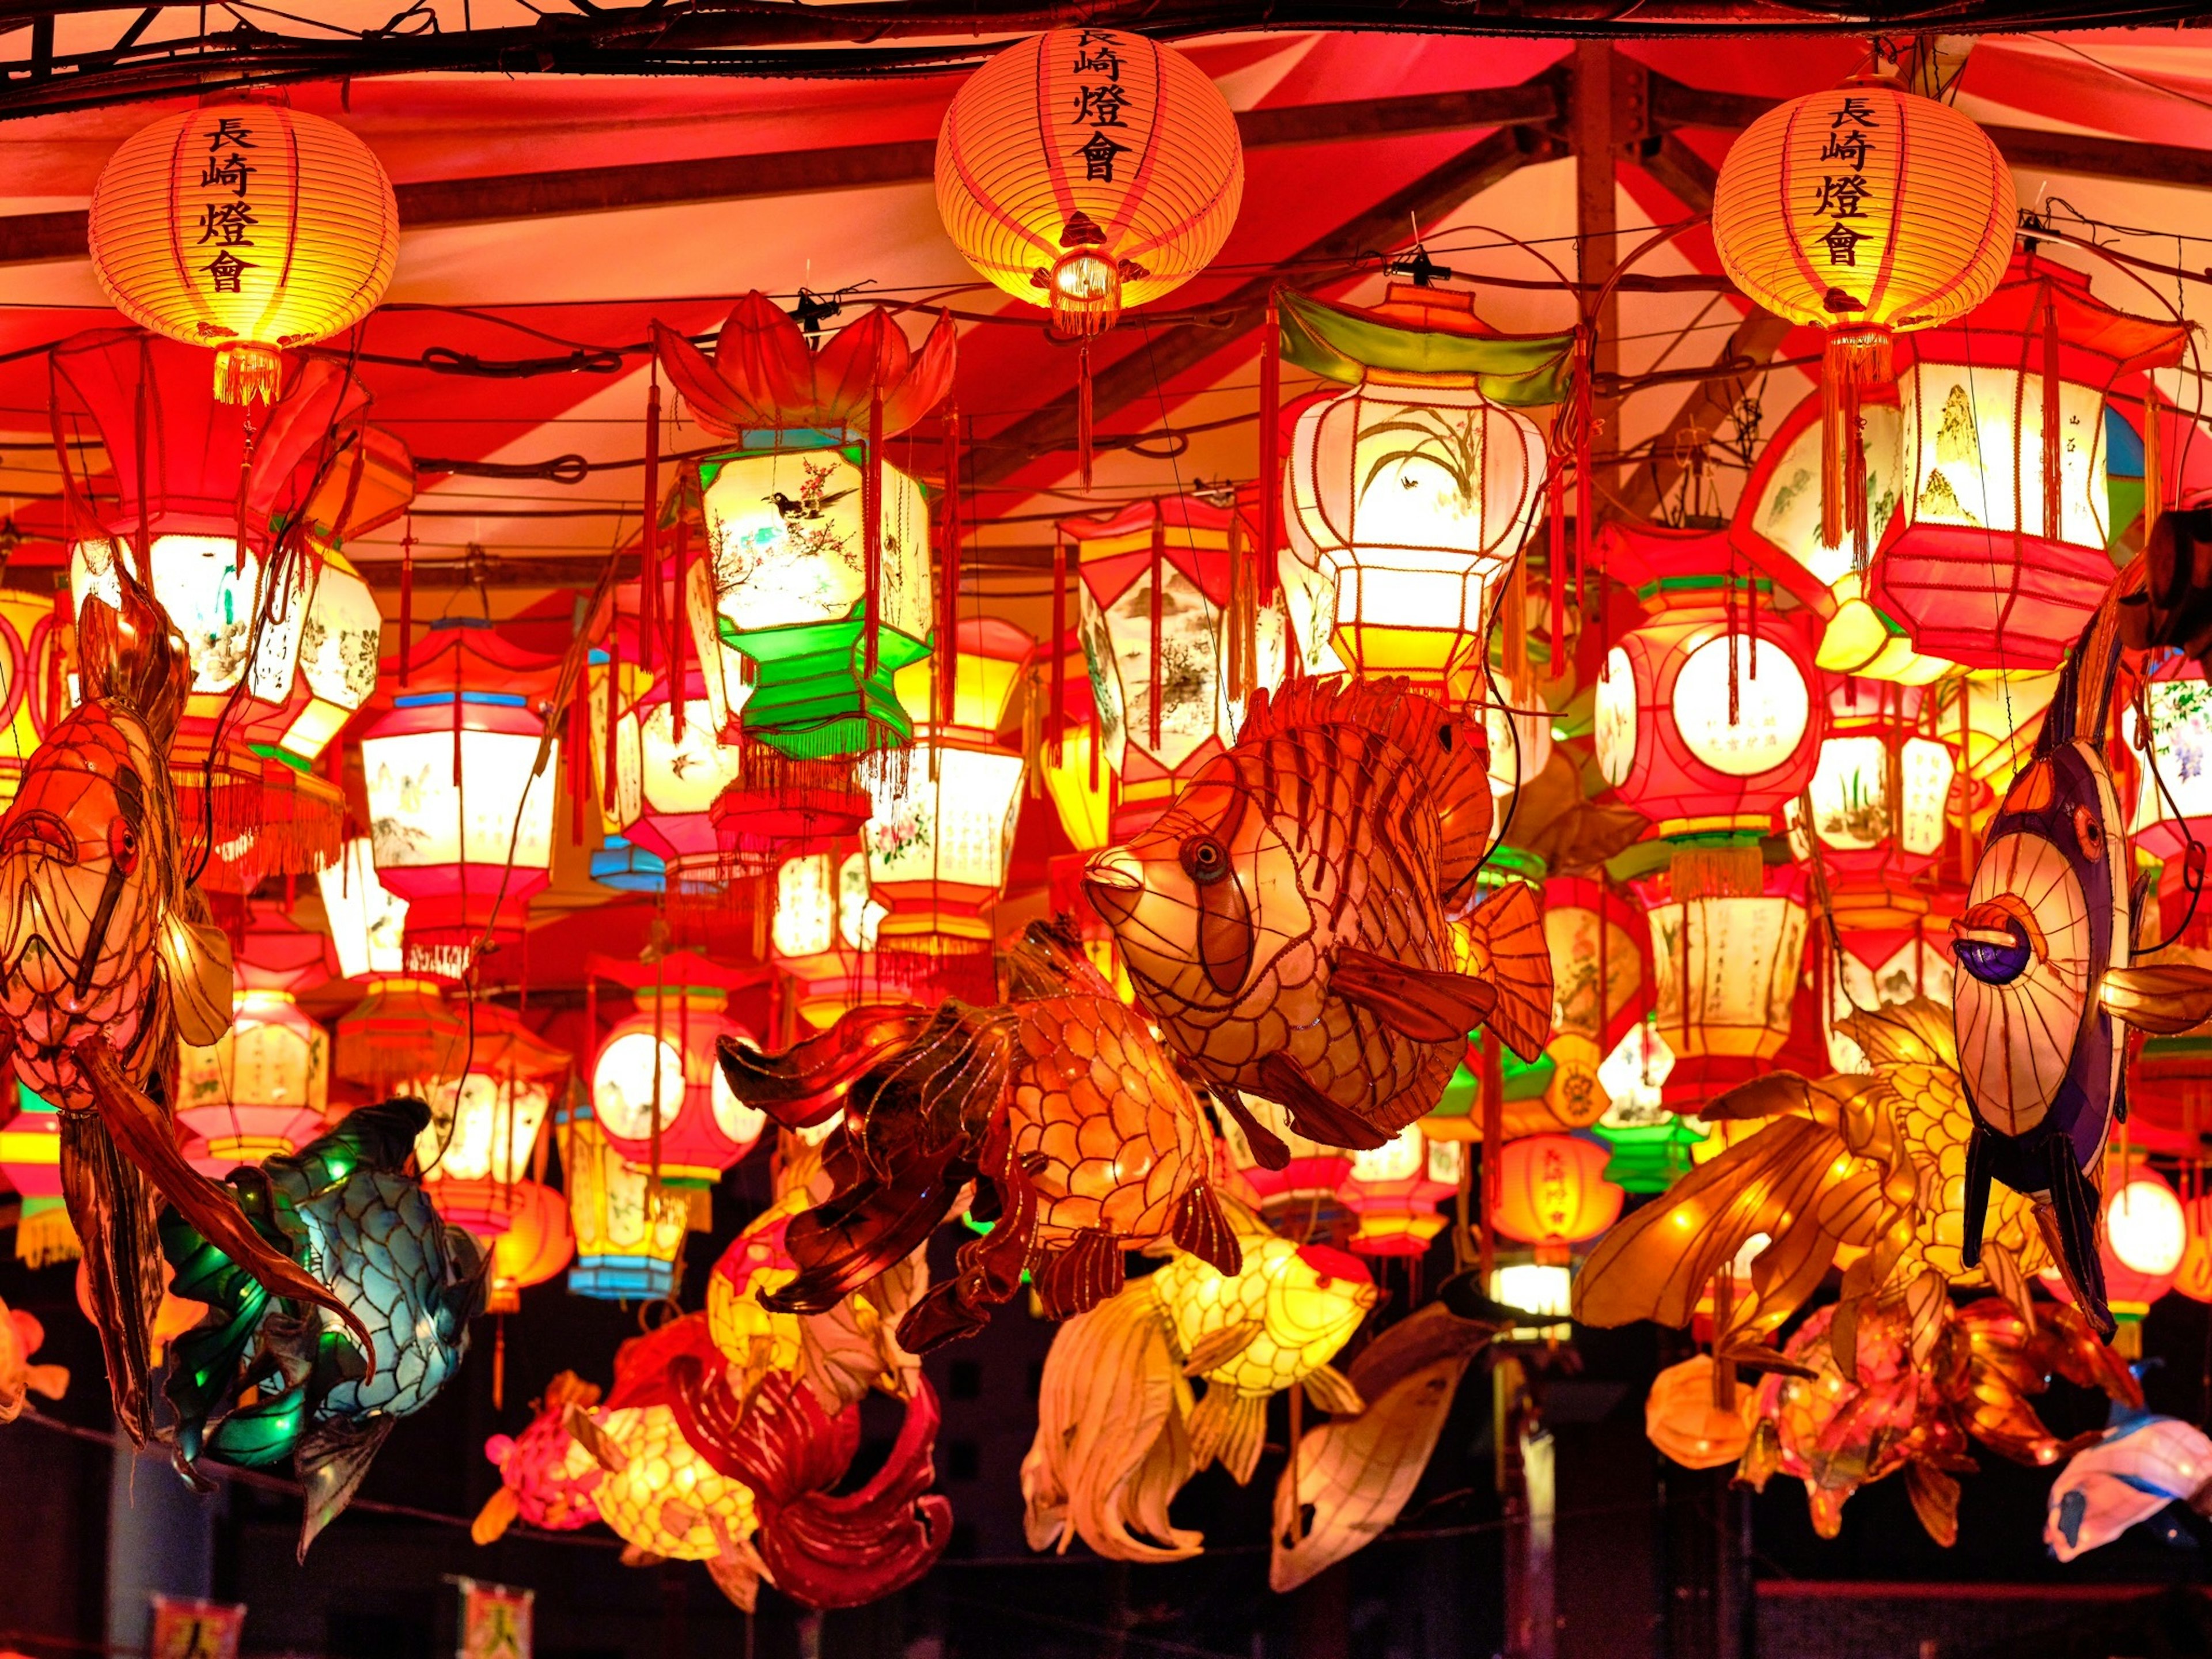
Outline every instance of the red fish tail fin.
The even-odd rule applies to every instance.
[[[118,1421],[135,1443],[143,1444],[154,1429],[148,1406],[150,1333],[162,1290],[162,1261],[155,1229],[156,1200],[146,1176],[123,1155],[101,1119],[91,1112],[70,1111],[60,1114],[60,1173],[70,1218],[82,1245],[87,1292],[101,1344]]]
[[[1470,970],[1488,978],[1497,991],[1496,1003],[1485,1022],[1522,1060],[1534,1061],[1550,1038],[1554,1006],[1554,990],[1551,959],[1534,890],[1520,881],[1512,881],[1477,908],[1468,923],[1474,960]]]
[[[191,676],[185,642],[157,599],[118,562],[116,568],[120,586],[120,610],[103,603],[85,605],[79,617],[79,653],[86,700],[120,700],[136,710],[146,725],[158,752],[167,750],[182,713]]]
[[[890,1006],[867,1006],[850,1010],[827,1030],[802,1040],[781,1054],[771,1054],[727,1037],[719,1040],[718,1058],[726,1080],[737,1099],[765,1114],[782,1128],[813,1127],[842,1109],[850,1087],[887,1055],[911,1042],[927,1017],[921,1008],[904,1005]]]

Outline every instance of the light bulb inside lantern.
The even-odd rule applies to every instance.
[[[1572,1279],[1569,1266],[1523,1261],[1499,1266],[1491,1274],[1490,1294],[1495,1300],[1522,1312],[1565,1320],[1571,1309]],[[1508,1339],[1517,1341],[1566,1340],[1571,1336],[1571,1325],[1563,1322],[1513,1328]]]
[[[2112,1200],[2106,1212],[2107,1240],[2114,1256],[2130,1270],[2154,1279],[2172,1274],[2179,1267],[2187,1243],[2187,1220],[2179,1199],[2162,1181],[2140,1176],[2125,1183]]]
[[[1095,333],[1109,325],[1120,311],[1121,275],[1115,260],[1092,246],[1078,246],[1066,252],[1054,263],[1048,278],[1054,322],[1066,332]]]

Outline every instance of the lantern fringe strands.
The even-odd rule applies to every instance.
[[[380,302],[397,266],[398,212],[391,182],[373,152],[342,125],[268,99],[216,100],[142,128],[113,153],[94,186],[88,229],[94,270],[112,302],[136,324],[192,345],[214,348],[214,395],[224,403],[274,402],[283,374],[282,350],[337,335],[360,321]]]
[[[1714,187],[1712,230],[1723,269],[1747,298],[1779,318],[1824,331],[1822,538],[1832,548],[1851,540],[1855,568],[1864,570],[1871,551],[1863,498],[1855,483],[1864,476],[1861,409],[1867,392],[1893,379],[1892,342],[1896,332],[1939,325],[1967,313],[1996,287],[2011,252],[2017,212],[2013,174],[1995,145],[1974,122],[1948,105],[1874,76],[1783,102],[1753,123],[1731,146]]]
[[[1212,260],[1236,221],[1244,179],[1241,143],[1234,114],[1206,73],[1176,49],[1122,30],[1061,28],[1004,47],[963,82],[947,110],[936,146],[937,204],[948,235],[981,276],[1014,297],[1048,309],[1056,334],[1081,342],[1113,326],[1121,313],[1172,293]],[[1088,345],[1082,346],[1078,375],[1088,386]]]

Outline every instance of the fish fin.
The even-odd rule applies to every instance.
[[[471,1540],[481,1547],[497,1541],[520,1516],[520,1504],[514,1491],[503,1484],[492,1493],[471,1524]]]
[[[1416,1042],[1463,1042],[1467,1034],[1493,1014],[1498,1000],[1498,988],[1489,981],[1450,971],[1426,969],[1348,946],[1339,946],[1334,956],[1328,987],[1333,993],[1367,1009],[1391,1028]]]
[[[1243,1321],[1216,1332],[1193,1345],[1186,1357],[1182,1370],[1185,1376],[1200,1376],[1231,1361],[1248,1348],[1264,1332],[1264,1321],[1254,1319]]]
[[[311,1192],[322,1192],[337,1184],[356,1169],[365,1165],[392,1175],[400,1172],[414,1152],[419,1133],[432,1119],[428,1105],[417,1097],[398,1097],[354,1109],[338,1123],[313,1139],[284,1161],[303,1171]]]
[[[912,1005],[862,1006],[848,1011],[830,1028],[774,1055],[726,1036],[717,1041],[718,1060],[726,1084],[736,1097],[786,1128],[809,1128],[830,1119],[844,1105],[847,1092],[860,1078],[890,1054],[911,1044],[927,1020],[927,1012]]]
[[[629,1459],[626,1449],[604,1429],[582,1405],[571,1403],[563,1419],[568,1433],[605,1472],[618,1474],[627,1468]]]
[[[36,1364],[27,1367],[26,1385],[28,1389],[50,1400],[58,1401],[64,1396],[70,1379],[70,1372],[67,1367],[58,1364]]]
[[[43,1325],[35,1316],[24,1309],[5,1310],[5,1316],[15,1328],[21,1352],[27,1357],[34,1352],[43,1345],[45,1335]]]
[[[1203,1181],[1193,1184],[1178,1205],[1170,1234],[1176,1246],[1212,1266],[1226,1277],[1242,1271],[1243,1249],[1211,1186]]]
[[[154,1101],[130,1084],[106,1040],[93,1036],[81,1041],[70,1050],[94,1095],[100,1120],[131,1160],[204,1238],[275,1295],[327,1309],[354,1333],[374,1367],[374,1346],[369,1334],[356,1315],[295,1261],[270,1243],[246,1217],[232,1190],[197,1172],[181,1157],[167,1116]],[[145,1348],[143,1331],[137,1346]]]
[[[955,1275],[930,1287],[908,1310],[896,1327],[897,1341],[910,1352],[921,1354],[948,1341],[978,1334],[988,1322],[988,1309],[1011,1299],[1017,1291],[1034,1241],[1038,1198],[1028,1175],[1011,1154],[1011,1136],[1003,1119],[990,1132],[984,1147],[984,1171],[999,1200],[998,1212],[986,1234],[966,1241],[957,1252]]]
[[[82,1243],[86,1284],[118,1423],[136,1444],[144,1444],[154,1427],[148,1408],[150,1332],[161,1291],[162,1260],[156,1226],[158,1203],[146,1174],[123,1152],[105,1119],[94,1112],[70,1111],[59,1114],[59,1171],[70,1219]]]
[[[305,1490],[305,1511],[296,1557],[302,1563],[315,1538],[348,1506],[398,1419],[382,1413],[360,1422],[327,1422],[302,1439],[295,1458],[295,1471]]]
[[[1114,989],[1085,954],[1080,938],[1063,918],[1030,921],[1018,942],[1004,955],[1009,1001],[1018,1001],[1073,994],[1114,998]]]
[[[167,969],[166,979],[181,1038],[187,1043],[200,1048],[211,1047],[231,1028],[234,971],[231,948],[226,937],[213,925],[173,913],[164,917],[155,937],[155,947]]]
[[[1265,1170],[1277,1172],[1287,1167],[1291,1152],[1285,1142],[1257,1120],[1237,1088],[1227,1084],[1208,1083],[1207,1090],[1241,1128],[1257,1165]]]
[[[2012,1249],[1999,1240],[1985,1240],[1982,1246],[1982,1260],[1991,1289],[2006,1301],[2033,1335],[2038,1328],[2038,1317],[2028,1280]]]
[[[1292,1132],[1311,1140],[1354,1150],[1376,1150],[1388,1144],[1391,1137],[1328,1097],[1311,1083],[1301,1067],[1285,1054],[1277,1052],[1264,1057],[1258,1068],[1261,1085],[1289,1110]]]
[[[1117,1239],[1101,1229],[1082,1229],[1067,1245],[1045,1255],[1031,1275],[1047,1319],[1060,1322],[1084,1312],[1119,1294],[1124,1285],[1124,1266]]]
[[[2118,1328],[2107,1303],[2104,1273],[2098,1247],[2099,1194],[2075,1158],[2072,1146],[2064,1137],[2054,1137],[2048,1144],[2045,1159],[2050,1174],[2050,1202],[2036,1206],[2036,1218],[2055,1245],[2053,1254],[2081,1315],[2107,1342]]]
[[[1971,1132],[1966,1150],[1960,1255],[1963,1267],[1972,1268],[1980,1265],[1992,1176],[1993,1146],[1987,1130],[1977,1123]]]
[[[1535,895],[1525,883],[1513,880],[1478,907],[1468,919],[1469,944],[1482,973],[1494,989],[1495,1005],[1482,1021],[1524,1060],[1533,1062],[1540,1055],[1551,1036],[1554,990],[1550,954]]]
[[[1217,1461],[1238,1486],[1248,1486],[1255,1471],[1265,1442],[1266,1397],[1245,1395],[1224,1384],[1211,1383],[1189,1413],[1186,1425],[1190,1441],[1191,1470],[1195,1474]]]
[[[1365,1401],[1346,1375],[1326,1363],[1308,1374],[1302,1382],[1309,1401],[1325,1412],[1336,1416],[1356,1416],[1365,1409]]]
[[[1907,1492],[1915,1514],[1933,1541],[1947,1548],[1955,1544],[1958,1534],[1958,1507],[1962,1490],[1957,1478],[1916,1458],[1906,1464]]]
[[[2139,1030],[2158,1036],[2175,1036],[2212,1018],[2212,968],[2193,964],[2174,963],[2106,969],[2100,998],[2106,1012]]]

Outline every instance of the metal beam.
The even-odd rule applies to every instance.
[[[935,141],[921,139],[733,156],[411,183],[396,186],[401,225],[407,228],[474,224],[703,202],[739,200],[927,182],[933,177]],[[1549,122],[1559,112],[1559,93],[1548,79],[1514,86],[1263,109],[1242,112],[1237,118],[1245,147],[1253,149]],[[65,210],[0,217],[0,265],[85,258],[87,214]]]
[[[1505,128],[1491,135],[1290,256],[1280,268],[1344,264],[1372,249],[1397,244],[1410,221],[1434,223],[1525,165],[1565,156],[1565,143],[1541,128]],[[1278,275],[1272,271],[1249,279],[1221,299],[1202,307],[1206,319],[1146,332],[1140,312],[1124,319],[1117,332],[1143,334],[1137,344],[1094,377],[1094,416],[1099,422],[1231,345],[1261,316]],[[1038,456],[1072,448],[1077,435],[1077,392],[1072,389],[992,434],[1002,447],[980,456],[970,477],[979,489],[1003,483]]]

